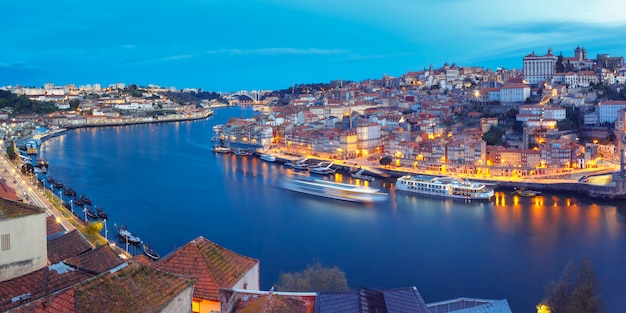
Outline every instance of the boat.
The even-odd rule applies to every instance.
[[[540,192],[522,188],[520,189],[515,189],[512,193],[512,194],[516,194],[520,196],[531,197],[533,197],[540,193]]]
[[[118,233],[119,238],[131,244],[137,244],[141,243],[141,239],[137,236],[128,231],[126,226],[120,225],[121,226],[117,227]]]
[[[292,178],[281,181],[281,187],[292,191],[328,198],[353,202],[367,203],[385,201],[388,197],[387,193],[379,192],[381,190],[369,187],[335,182],[319,179],[315,179],[308,177],[304,177],[300,178]]]
[[[104,220],[108,219],[108,214],[100,208],[98,207],[96,210],[97,216],[102,219]]]
[[[79,198],[83,203],[87,205],[91,205],[92,203],[92,201],[84,195],[81,195]]]
[[[275,162],[277,160],[275,156],[271,154],[267,153],[264,153],[260,154],[260,159],[266,161],[271,162]]]
[[[64,190],[64,194],[68,196],[75,196],[76,193],[71,187],[67,186]]]
[[[88,208],[84,208],[83,210],[86,216],[91,219],[96,220],[98,219],[98,215],[97,212],[93,211],[93,210]]]
[[[157,261],[160,259],[160,255],[155,251],[148,245],[144,244],[143,247],[143,254],[151,260],[153,261]]]
[[[320,162],[319,164],[315,166],[309,167],[309,170],[311,173],[323,175],[334,174],[335,170],[330,167],[334,164],[331,162]]]
[[[60,189],[64,189],[64,184],[58,181],[55,181],[51,184],[55,187],[53,188]]]
[[[350,173],[350,175],[352,178],[370,181],[374,181],[375,179],[375,177],[373,176],[365,175],[365,169],[360,169],[355,173]]]
[[[76,198],[75,199],[73,203],[78,206],[81,207],[83,207],[85,205],[84,201],[80,200],[82,199]]]
[[[494,194],[494,190],[483,183],[472,182],[465,179],[461,179],[450,176],[442,176],[444,177],[425,175],[406,175],[397,179],[395,186],[396,190],[416,193],[420,194],[470,200],[487,200],[492,198]]]
[[[231,151],[231,149],[230,148],[217,145],[215,146],[213,146],[213,151],[217,153],[230,153]]]
[[[288,162],[284,163],[284,166],[293,168],[295,170],[308,170],[309,168],[309,164],[307,163],[308,159],[306,158],[302,159],[301,159],[294,162]]]
[[[232,149],[233,153],[238,156],[247,156],[251,155],[251,152],[247,150],[243,149]]]

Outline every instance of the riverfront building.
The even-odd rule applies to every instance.
[[[47,265],[46,232],[46,215],[43,209],[22,203],[3,199],[0,198],[0,281],[5,281],[41,269]]]

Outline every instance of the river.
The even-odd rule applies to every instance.
[[[545,283],[558,277],[569,259],[579,263],[584,257],[591,261],[601,284],[601,294],[609,312],[619,312],[626,304],[626,206],[624,202],[601,202],[581,196],[545,194],[532,198],[518,197],[505,192],[497,192],[493,202],[470,202],[424,197],[389,190],[392,181],[378,180],[371,184],[391,193],[388,201],[371,205],[360,205],[299,194],[277,187],[280,178],[290,174],[292,170],[251,157],[215,154],[211,150],[212,125],[225,123],[231,117],[249,117],[256,113],[249,108],[217,109],[214,117],[200,121],[78,129],[43,143],[40,156],[50,161],[49,175],[91,198],[95,205],[101,206],[109,215],[107,226],[110,239],[115,233],[112,224],[125,225],[163,256],[197,237],[202,236],[240,254],[261,260],[261,289],[270,289],[282,272],[300,271],[317,259],[325,266],[337,266],[345,272],[351,287],[386,288],[416,286],[427,303],[460,297],[507,299],[514,312],[533,312],[543,296]],[[337,176],[338,180],[351,181],[349,177]]]

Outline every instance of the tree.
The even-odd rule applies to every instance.
[[[390,156],[383,156],[379,161],[380,164],[384,166],[391,164],[393,160]]]
[[[286,291],[303,292],[307,291],[312,292],[339,292],[350,291],[346,280],[345,273],[336,266],[332,267],[323,267],[320,262],[316,260],[312,265],[308,265],[304,271],[292,273],[281,273],[278,281],[275,286],[276,289],[280,291]]]
[[[7,146],[6,150],[7,156],[8,154],[9,159],[14,160],[17,156],[15,152],[15,148],[13,144],[12,144],[8,146]]]
[[[73,99],[69,101],[70,109],[72,109],[73,110],[78,108],[80,104],[80,100],[76,99]]]
[[[566,313],[575,312],[594,313],[605,312],[604,306],[601,298],[597,293],[599,286],[599,282],[594,272],[590,261],[584,259],[579,266],[577,276],[576,273],[576,264],[572,261],[568,262],[563,271],[558,282],[553,281],[549,282],[546,286],[544,298],[541,305],[536,306],[552,313]]]

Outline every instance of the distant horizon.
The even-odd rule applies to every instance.
[[[328,1],[244,0],[237,2],[218,0],[182,0],[176,3],[161,0],[127,2],[116,0],[86,5],[75,0],[67,0],[52,6],[40,0],[28,2],[13,1],[4,4],[6,15],[0,23],[6,30],[0,55],[0,85],[41,86],[45,83],[82,85],[98,83],[107,85],[120,82],[178,88],[200,88],[207,91],[272,90],[286,89],[294,84],[323,83],[338,79],[356,81],[381,78],[384,74],[395,77],[430,66],[441,67],[444,63],[491,68],[520,69],[523,57],[533,51],[542,55],[550,48],[567,56],[572,55],[577,45],[586,48],[590,59],[601,53],[619,56],[626,54],[626,15],[626,3],[601,0],[591,5],[581,0],[571,0],[567,6],[535,0],[525,1],[525,7],[542,8],[525,15],[509,4],[494,0],[449,0],[416,3],[408,0],[393,0],[384,4],[371,1]]]

